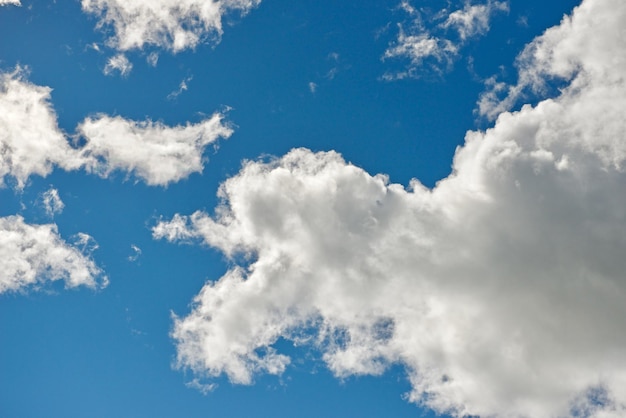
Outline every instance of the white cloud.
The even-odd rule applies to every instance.
[[[442,25],[442,27],[455,29],[458,33],[461,40],[465,41],[470,38],[477,36],[486,34],[489,30],[490,19],[495,12],[509,12],[509,7],[507,2],[489,1],[485,4],[471,5],[470,3],[466,3],[463,9],[454,12],[448,15],[447,19]]]
[[[217,385],[213,383],[211,384],[205,384],[201,383],[199,379],[196,378],[185,384],[185,385],[190,388],[195,389],[201,392],[203,395],[207,395],[207,394],[212,392],[216,389]]]
[[[123,77],[127,77],[130,73],[132,71],[133,65],[124,54],[118,54],[109,58],[105,66],[103,71],[105,75],[111,75],[117,71]]]
[[[440,72],[450,67],[466,43],[472,39],[485,34],[489,31],[491,17],[498,12],[508,12],[508,2],[490,0],[485,3],[473,5],[467,1],[462,9],[450,12],[446,8],[440,11],[425,23],[421,12],[407,1],[401,2],[399,9],[404,11],[411,19],[408,25],[404,24],[398,24],[399,31],[397,38],[384,53],[383,60],[394,59],[409,60],[404,70],[397,72],[388,72],[382,77],[387,80],[392,80],[419,76],[425,65],[436,72]],[[454,30],[457,34],[457,38],[450,37],[449,30]],[[426,28],[427,24],[434,24],[433,28]]]
[[[626,336],[623,319],[626,315],[626,137],[626,37],[616,35],[624,32],[626,4],[619,0],[586,0],[571,16],[531,44],[533,68],[524,70],[537,86],[551,76],[568,79],[559,96],[499,117],[493,127],[485,132],[469,132],[455,155],[452,174],[430,191],[414,180],[408,190],[347,163],[337,154],[297,149],[272,162],[247,162],[239,174],[225,182],[218,192],[223,201],[213,217],[201,211],[157,224],[153,231],[154,238],[203,242],[231,257],[244,253],[249,263],[232,269],[220,279],[204,286],[186,317],[176,317],[172,334],[177,344],[178,364],[203,376],[227,375],[234,383],[251,383],[256,373],[281,374],[291,359],[272,347],[279,337],[316,345],[328,366],[337,376],[381,373],[391,364],[403,364],[413,387],[407,399],[459,417],[467,415],[548,418],[571,416],[614,418],[626,415]]]
[[[77,132],[85,138],[83,147],[72,147],[57,124],[56,115],[50,103],[50,88],[35,85],[25,80],[24,69],[18,68],[10,73],[0,73],[0,186],[5,186],[7,178],[15,181],[18,189],[22,189],[31,175],[46,177],[56,166],[65,170],[85,169],[105,177],[119,169],[133,175],[151,185],[164,185],[181,180],[192,173],[202,171],[205,161],[203,154],[207,146],[221,137],[228,138],[232,133],[232,128],[223,121],[225,115],[218,113],[198,123],[171,127],[159,122],[131,120],[103,115],[87,118],[77,127]]]
[[[127,257],[127,260],[131,262],[134,262],[138,260],[142,253],[142,250],[137,246],[133,244],[131,244],[131,249],[133,252],[133,254]]]
[[[99,53],[103,52],[102,51],[99,44],[95,42],[86,46],[86,49],[90,49]]]
[[[59,195],[58,190],[53,188],[51,188],[42,194],[42,202],[47,215],[51,217],[62,212],[65,206]]]
[[[42,176],[48,175],[55,165],[67,170],[78,169],[82,163],[80,156],[69,144],[57,124],[56,115],[50,103],[50,88],[37,86],[25,80],[25,70],[19,67],[9,73],[0,73],[0,186],[5,186],[6,177],[12,177],[16,182],[18,188],[23,188],[28,178],[34,174]]]
[[[387,80],[401,79],[409,77],[417,77],[425,59],[431,58],[435,60],[435,64],[430,67],[440,72],[440,66],[449,67],[456,57],[458,53],[458,46],[449,40],[431,36],[428,32],[423,32],[415,34],[407,33],[400,24],[397,41],[387,49],[384,54],[383,59],[395,58],[408,59],[409,63],[405,70],[395,73],[386,72],[383,78]]]
[[[602,0],[598,10],[590,11],[589,3],[585,3],[577,15],[585,17],[565,16],[560,25],[549,29],[542,35],[526,46],[518,58],[516,64],[518,68],[518,83],[511,86],[492,78],[487,81],[488,90],[479,99],[479,111],[483,115],[493,119],[499,114],[510,109],[528,93],[541,95],[546,93],[549,82],[556,79],[571,80],[575,83],[581,83],[584,77],[598,80],[609,76],[613,80],[603,80],[607,83],[616,81],[626,70],[626,66],[618,56],[612,58],[623,45],[622,41],[624,29],[618,26],[608,26],[614,29],[614,33],[608,33],[599,20],[606,17],[611,22],[615,21],[603,5],[608,1]],[[579,29],[581,19],[598,28],[598,34]],[[614,59],[616,68],[606,70],[606,63]]]
[[[8,5],[12,5],[21,6],[21,4],[20,0],[0,0],[0,6]]]
[[[232,133],[232,129],[223,122],[223,114],[216,114],[199,123],[170,127],[158,122],[148,120],[139,122],[118,117],[103,115],[85,119],[76,129],[87,141],[81,151],[88,161],[86,169],[107,178],[114,170],[122,170],[144,181],[149,185],[158,185],[163,186],[180,180],[195,172],[202,172],[205,161],[203,154],[207,146],[221,137],[228,138]]]
[[[110,45],[122,51],[144,48],[147,44],[167,49],[175,53],[185,49],[194,48],[200,43],[206,40],[218,42],[223,32],[222,19],[225,15],[235,12],[243,15],[259,4],[261,0],[215,0],[209,1],[197,0],[81,0],[83,11],[96,15],[99,19],[98,27],[112,27],[114,34],[109,40]]]
[[[178,89],[171,92],[167,97],[168,100],[172,100],[176,99],[179,95],[188,90],[188,84],[193,78],[194,77],[190,76],[182,80],[179,85]]]
[[[88,253],[66,243],[59,235],[56,225],[28,225],[21,216],[0,217],[0,293],[12,291],[22,291],[27,289],[40,287],[44,282],[63,280],[68,288],[83,286],[94,288],[107,286],[107,280],[90,257]]]
[[[147,57],[146,60],[149,65],[153,67],[156,67],[158,63],[159,58],[159,54],[155,52],[151,52]]]

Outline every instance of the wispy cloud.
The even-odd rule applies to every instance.
[[[205,384],[206,383],[201,383],[199,379],[198,378],[194,378],[194,379],[186,383],[185,385],[190,388],[195,389],[199,391],[204,395],[208,395],[207,394],[212,392],[217,388],[217,384],[213,383]]]
[[[158,63],[159,58],[159,54],[155,52],[151,52],[146,58],[147,63],[151,66],[154,67],[156,67]]]
[[[560,25],[549,29],[542,35],[526,46],[517,59],[518,77],[516,84],[508,84],[499,80],[495,76],[486,80],[486,90],[481,96],[478,102],[478,109],[481,115],[493,120],[501,113],[510,109],[529,95],[534,96],[546,94],[552,81],[557,80],[571,81],[580,78],[581,73],[589,73],[593,80],[598,80],[604,77],[619,78],[616,72],[608,72],[602,64],[622,46],[620,37],[607,34],[607,29],[597,22],[594,13],[586,12],[589,2],[584,2],[579,13],[572,16],[565,16]],[[570,27],[583,19],[581,16],[597,25],[598,34],[594,34],[580,30],[576,31]],[[621,63],[619,56],[615,56],[616,67]],[[601,4],[610,3],[608,0],[604,0]],[[616,68],[624,70],[623,67]]]
[[[58,190],[53,188],[51,188],[45,192],[41,195],[42,201],[43,206],[46,213],[50,218],[62,212],[65,206],[59,195]]]
[[[458,32],[459,37],[462,42],[474,37],[486,34],[490,28],[490,21],[494,13],[499,12],[508,12],[509,8],[508,3],[504,1],[489,1],[486,3],[473,5],[466,3],[463,9],[457,10],[449,14],[446,19],[440,26],[446,29],[452,29]]]
[[[133,253],[127,258],[129,262],[134,262],[138,260],[142,253],[142,250],[137,246],[133,244],[131,245],[131,249]]]
[[[398,24],[398,36],[390,45],[383,55],[382,60],[398,60],[408,61],[403,70],[397,71],[390,71],[384,74],[383,79],[390,80],[402,79],[409,77],[418,77],[424,72],[424,65],[429,70],[440,73],[449,69],[457,58],[462,48],[471,40],[488,32],[492,16],[498,12],[508,12],[508,2],[490,0],[485,3],[472,5],[468,1],[463,8],[451,12],[447,9],[441,10],[433,16],[426,16],[408,1],[402,1],[398,8],[408,16],[409,20]],[[451,32],[455,32],[457,36],[451,36]]]
[[[122,77],[127,77],[130,73],[132,71],[133,65],[124,54],[118,54],[109,58],[103,70],[105,75],[111,75],[117,71]]]
[[[194,77],[190,76],[182,80],[179,85],[178,89],[175,90],[168,94],[167,98],[168,100],[172,100],[176,99],[179,95],[188,90],[188,84],[193,78]]]

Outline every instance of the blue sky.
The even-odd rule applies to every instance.
[[[1,417],[363,417],[466,416],[503,417],[622,416],[626,413],[624,311],[625,147],[626,47],[622,27],[626,6],[617,0],[552,1],[334,1],[233,0],[205,1],[89,0],[76,1],[0,0],[0,399]]]

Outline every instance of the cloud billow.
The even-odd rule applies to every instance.
[[[175,318],[172,335],[177,344],[178,365],[208,376],[227,375],[233,382],[250,384],[257,373],[281,374],[292,360],[272,347],[280,337],[300,342],[302,329],[313,333],[309,340],[321,353],[330,370],[339,377],[382,373],[392,364],[404,365],[412,387],[407,399],[455,416],[538,417],[582,416],[612,418],[626,415],[626,335],[622,321],[626,314],[626,171],[626,80],[626,38],[622,37],[626,4],[616,0],[585,0],[570,16],[531,43],[521,57],[520,83],[546,84],[556,77],[567,83],[557,96],[513,112],[501,111],[491,130],[467,132],[465,144],[456,151],[452,173],[430,190],[414,180],[408,189],[345,162],[338,153],[296,149],[270,162],[250,161],[218,191],[223,202],[213,216],[201,211],[158,223],[153,230],[154,237],[177,241],[200,241],[233,258],[242,253],[249,262],[236,266],[217,281],[207,283],[196,297],[189,315]]]
[[[78,134],[86,141],[80,146],[75,146],[68,141],[68,137],[58,126],[55,112],[50,102],[51,88],[32,84],[27,80],[24,68],[17,68],[11,73],[0,73],[0,167],[0,187],[5,187],[7,178],[13,181],[18,189],[24,188],[30,176],[37,175],[45,177],[56,167],[69,171],[83,169],[105,177],[116,171],[123,171],[151,185],[166,186],[203,170],[206,160],[203,156],[207,146],[221,138],[229,138],[233,130],[224,120],[224,114],[219,112],[197,123],[173,126],[149,120],[138,121],[101,114],[85,118],[77,127]]]
[[[0,217],[0,294],[7,292],[21,291],[40,287],[47,282],[63,280],[67,289],[82,286],[93,288],[105,287],[108,283],[107,279],[91,258],[86,244],[93,239],[85,234],[79,234],[76,245],[69,244],[60,237],[56,224],[33,225],[26,223],[23,217],[19,216]]]
[[[98,17],[98,27],[112,28],[113,34],[108,40],[109,45],[121,51],[143,48],[148,45],[169,50],[176,53],[186,49],[192,49],[205,40],[217,42],[222,35],[224,16],[233,13],[245,14],[259,4],[260,0],[157,0],[81,0],[82,10]]]
[[[206,147],[220,138],[228,138],[232,133],[232,129],[224,123],[222,114],[217,113],[199,123],[182,125],[170,127],[158,122],[148,120],[139,122],[119,117],[111,117],[107,115],[98,115],[92,118],[86,118],[76,129],[87,142],[81,150],[87,170],[105,177],[118,170],[132,174],[147,184],[164,186],[188,177],[192,173],[202,171],[206,160],[203,156]]]

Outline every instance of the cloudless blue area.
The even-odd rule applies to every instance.
[[[455,148],[463,143],[465,131],[490,126],[474,113],[484,79],[495,74],[515,80],[514,60],[525,44],[572,10],[577,1],[511,0],[510,13],[494,16],[490,33],[468,44],[451,71],[388,83],[380,78],[387,71],[404,67],[400,60],[380,61],[385,49],[397,34],[396,23],[407,18],[397,8],[398,0],[265,0],[245,17],[229,17],[221,43],[174,55],[151,48],[126,54],[135,67],[127,78],[102,74],[106,60],[116,52],[103,45],[104,34],[94,29],[97,20],[81,12],[79,0],[22,0],[22,7],[0,6],[0,70],[11,71],[17,64],[29,67],[31,83],[52,87],[52,100],[61,128],[70,135],[85,117],[101,112],[138,120],[153,119],[172,125],[196,122],[229,106],[227,118],[236,128],[232,138],[208,149],[205,171],[166,188],[149,186],[118,173],[107,180],[80,172],[55,171],[46,178],[34,177],[23,192],[0,188],[0,216],[20,214],[31,223],[56,223],[66,241],[79,232],[89,233],[100,244],[93,257],[111,281],[103,291],[65,290],[58,282],[40,291],[0,295],[0,417],[430,417],[434,415],[403,399],[410,386],[401,367],[394,367],[381,377],[356,377],[340,381],[331,375],[314,351],[286,347],[294,361],[282,377],[260,376],[253,386],[234,386],[223,378],[217,379],[218,388],[207,395],[186,386],[195,376],[172,368],[176,350],[169,336],[173,314],[187,315],[190,302],[207,280],[216,280],[229,268],[221,254],[206,248],[152,241],[150,229],[160,216],[215,209],[218,184],[238,172],[243,160],[283,154],[295,147],[338,151],[349,161],[373,174],[388,173],[391,182],[407,185],[415,177],[431,188],[449,173]],[[46,216],[37,199],[51,186],[57,188],[66,207],[53,221]],[[166,98],[187,77],[189,89],[174,99]],[[145,56],[154,51],[160,53],[157,67],[148,66]],[[140,247],[143,253],[133,262],[131,244]],[[101,53],[87,46],[100,43]],[[311,93],[309,82],[318,86]]]

